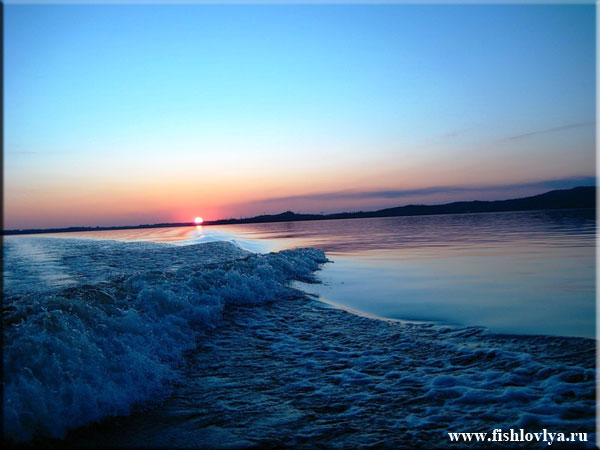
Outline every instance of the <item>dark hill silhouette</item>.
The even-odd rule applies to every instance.
[[[596,187],[576,187],[568,190],[556,190],[530,197],[497,201],[466,201],[437,205],[410,205],[367,212],[349,212],[321,215],[323,214],[297,214],[290,211],[275,215],[265,215],[243,219],[229,219],[210,222],[214,224],[254,223],[316,220],[323,220],[357,218],[406,216],[421,215],[452,214],[516,211],[566,209],[595,208],[596,202]]]
[[[596,208],[596,187],[590,187],[577,187],[565,190],[555,190],[542,194],[524,198],[494,201],[466,201],[437,205],[411,205],[389,208],[367,212],[349,212],[330,214],[299,214],[289,211],[273,215],[262,215],[250,218],[236,219],[226,219],[204,222],[204,225],[214,225],[256,223],[343,219],[358,218],[387,217],[423,215],[477,213],[514,211]],[[12,230],[3,230],[4,235],[106,230],[192,226],[196,224],[191,223],[166,223],[147,225],[103,227],[79,227],[44,229]]]

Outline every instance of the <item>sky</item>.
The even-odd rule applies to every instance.
[[[8,5],[4,10],[4,229],[110,225],[192,221],[198,215],[207,220],[292,211],[308,213],[368,210],[414,203],[432,204],[458,200],[513,198],[595,182],[595,9],[593,5],[152,5]]]

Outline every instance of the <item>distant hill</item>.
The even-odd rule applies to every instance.
[[[457,202],[441,205],[430,206],[420,205],[411,205],[403,207],[390,208],[376,211],[376,215],[387,216],[422,214],[441,214],[464,213],[496,212],[509,211],[543,210],[562,209],[595,208],[596,204],[596,187],[576,187],[568,190],[556,190],[530,197],[497,201],[479,201]]]
[[[567,190],[555,190],[539,195],[516,199],[493,201],[470,201],[456,202],[439,205],[411,205],[389,208],[367,212],[349,212],[330,214],[298,214],[291,211],[273,215],[262,215],[250,218],[236,219],[227,219],[205,222],[204,225],[214,225],[281,222],[361,218],[448,214],[482,213],[489,212],[520,211],[595,208],[596,204],[596,187],[577,187]],[[150,225],[99,227],[76,227],[52,229],[4,230],[3,235],[88,231],[189,226],[196,225],[193,223],[164,223]]]
[[[330,214],[297,214],[290,211],[274,215],[264,215],[243,219],[231,219],[214,221],[210,224],[256,223],[275,222],[364,218],[446,214],[455,214],[514,211],[595,208],[596,204],[596,187],[576,187],[568,190],[556,190],[530,197],[497,201],[470,201],[456,202],[439,205],[410,205],[383,209],[375,211],[363,212],[349,212]]]

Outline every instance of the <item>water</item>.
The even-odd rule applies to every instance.
[[[595,219],[589,211],[566,211],[442,216],[73,233],[62,236],[12,236],[4,238],[3,365],[3,429],[8,439],[58,448],[106,447],[305,448],[325,447],[442,448],[448,445],[448,432],[516,430],[588,433],[590,444],[595,438],[595,340],[584,337],[593,335]],[[326,251],[302,250],[297,247],[317,247]],[[369,315],[402,320],[380,320]]]
[[[575,210],[571,211],[547,211],[381,218],[152,229],[72,233],[63,236],[129,240],[143,240],[184,244],[228,239],[249,250],[262,252],[301,247],[314,247],[324,250],[335,263],[327,265],[320,274],[323,284],[306,288],[332,304],[379,317],[467,326],[483,326],[497,332],[508,333],[595,337],[595,220],[593,211]]]

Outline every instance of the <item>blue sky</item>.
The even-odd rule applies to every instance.
[[[5,7],[5,226],[22,227],[37,225],[41,213],[47,226],[175,221],[201,214],[212,219],[292,209],[308,212],[346,210],[396,206],[400,200],[384,196],[328,201],[327,192],[421,192],[431,187],[460,186],[459,192],[404,196],[401,203],[481,198],[483,187],[497,196],[522,194],[540,192],[540,184],[595,176],[595,8],[590,5],[446,5],[289,5],[285,6],[127,5],[9,5]]]

